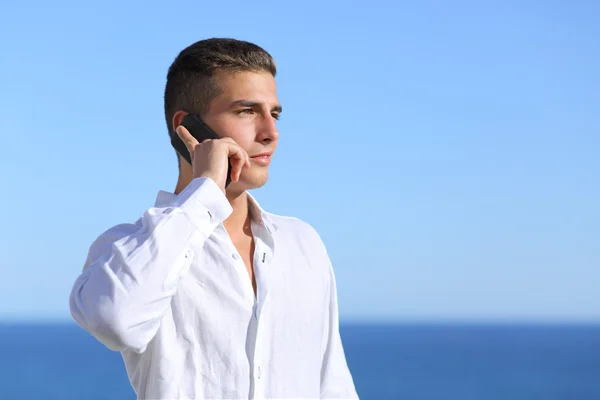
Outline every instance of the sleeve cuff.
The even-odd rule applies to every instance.
[[[207,217],[210,222],[211,228],[220,223],[230,216],[233,210],[229,202],[217,184],[211,178],[194,178],[190,183],[176,198],[173,205],[181,209],[202,232],[206,232],[206,224],[201,223],[207,221]]]

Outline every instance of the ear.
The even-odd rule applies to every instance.
[[[177,127],[181,124],[183,120],[189,113],[185,111],[180,110],[174,113],[172,120],[172,130],[175,131]]]

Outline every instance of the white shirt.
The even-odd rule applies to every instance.
[[[83,271],[74,284],[70,297],[70,311],[77,323],[110,349],[122,353],[130,381],[139,399],[358,399],[340,339],[335,277],[325,247],[316,231],[308,224],[295,218],[279,216],[264,212],[251,196],[249,201],[255,247],[254,267],[258,289],[255,296],[247,269],[222,223],[232,212],[231,206],[215,182],[207,178],[196,178],[178,195],[160,191],[154,206],[146,211],[135,224],[122,224],[111,228],[98,237],[91,246]]]

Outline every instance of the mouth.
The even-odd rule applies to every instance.
[[[273,153],[271,152],[266,152],[250,157],[251,161],[260,165],[269,165],[271,161],[271,158]]]

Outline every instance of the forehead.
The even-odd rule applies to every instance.
[[[217,102],[226,102],[230,103],[239,100],[252,100],[267,106],[273,106],[278,105],[277,90],[275,78],[269,72],[237,72],[233,73],[223,73],[215,74],[214,77],[219,88],[219,94],[214,100]]]

